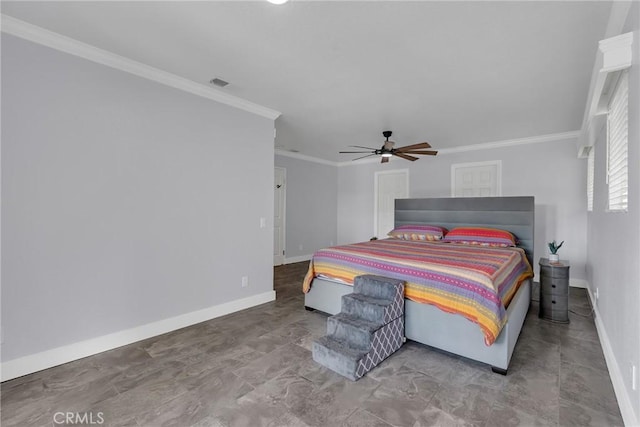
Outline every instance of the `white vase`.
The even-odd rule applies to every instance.
[[[558,262],[559,260],[559,255],[557,254],[549,254],[549,258],[548,256],[549,262]]]

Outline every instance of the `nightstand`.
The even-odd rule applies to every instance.
[[[546,258],[541,258],[539,262],[540,270],[540,288],[539,317],[548,320],[561,323],[569,323],[568,311],[569,281],[569,262],[564,260],[557,262],[551,262]]]

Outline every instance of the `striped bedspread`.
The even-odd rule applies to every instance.
[[[489,247],[438,242],[410,241],[395,239],[384,239],[323,249],[315,253],[310,263],[309,269],[303,283],[303,292],[308,292],[314,277],[322,276],[352,284],[354,277],[364,274],[374,274],[406,281],[405,297],[416,302],[432,304],[447,312],[457,313],[478,324],[484,335],[486,345],[492,345],[506,322],[506,307],[522,282],[534,274],[522,248]]]

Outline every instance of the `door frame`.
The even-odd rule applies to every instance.
[[[373,236],[377,237],[378,227],[378,183],[379,176],[384,175],[393,174],[397,174],[401,173],[405,175],[405,186],[408,198],[410,194],[409,181],[409,168],[403,169],[397,169],[385,171],[376,171],[374,174],[374,204],[373,209],[374,213],[373,220]]]
[[[282,222],[281,233],[283,248],[282,248],[284,252],[282,256],[282,264],[276,264],[274,257],[274,265],[282,265],[286,264],[286,202],[287,186],[286,184],[287,178],[286,168],[282,167],[274,166],[274,178],[275,176],[275,170],[281,170],[283,174],[283,181],[282,208]],[[274,245],[276,243],[274,240]],[[275,215],[274,220],[275,222]],[[274,202],[275,205],[275,199]]]

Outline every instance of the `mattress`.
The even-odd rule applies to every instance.
[[[303,285],[303,291],[308,292],[314,277],[320,276],[350,284],[357,275],[374,274],[406,281],[405,297],[415,302],[434,305],[444,311],[461,315],[478,325],[482,331],[486,345],[492,345],[507,320],[506,307],[522,282],[534,274],[522,248],[489,247],[439,242],[411,241],[396,239],[384,239],[328,248],[316,252],[312,258]]]

